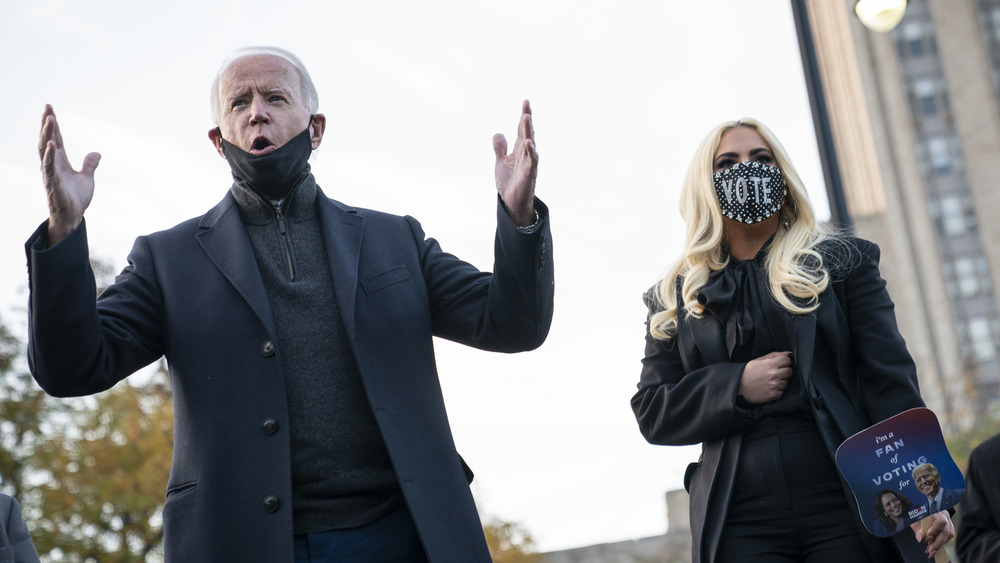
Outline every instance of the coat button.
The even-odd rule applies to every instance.
[[[278,498],[274,496],[267,496],[263,502],[263,506],[264,510],[270,513],[274,513],[278,510],[279,504]]]
[[[274,356],[275,348],[274,344],[270,341],[265,341],[261,346],[261,353],[266,357]]]
[[[278,427],[277,422],[273,419],[268,418],[263,421],[261,425],[261,431],[266,435],[272,435],[276,432]]]

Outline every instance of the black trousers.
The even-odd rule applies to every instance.
[[[848,503],[837,471],[814,422],[802,417],[765,418],[744,437],[737,476],[720,543],[718,562],[759,563],[867,563],[871,561]]]
[[[426,563],[427,559],[407,506],[401,506],[375,522],[356,528],[319,533],[298,535],[294,536],[295,552],[295,563]]]

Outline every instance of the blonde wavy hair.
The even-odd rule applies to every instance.
[[[755,130],[767,143],[775,160],[774,165],[781,169],[787,186],[787,195],[783,206],[779,211],[781,223],[788,226],[778,228],[764,262],[764,267],[774,301],[793,315],[810,313],[818,307],[820,294],[827,288],[830,276],[817,247],[832,234],[817,223],[802,181],[791,163],[788,153],[771,131],[755,119],[746,118],[736,121],[723,123],[712,130],[698,147],[683,184],[680,200],[680,212],[687,226],[683,256],[651,290],[654,301],[649,321],[650,334],[658,340],[667,340],[677,333],[678,317],[677,287],[679,283],[683,309],[688,315],[701,319],[705,309],[697,300],[699,292],[712,274],[727,267],[729,256],[723,250],[723,217],[713,183],[713,161],[723,135],[734,128],[745,127]]]

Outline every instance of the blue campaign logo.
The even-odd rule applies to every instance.
[[[858,433],[846,440],[836,451],[836,462],[855,496],[862,518],[871,534],[882,537],[892,536],[933,513],[948,509],[957,504],[964,496],[965,484],[962,474],[948,451],[936,416],[927,408],[915,408],[899,414]]]

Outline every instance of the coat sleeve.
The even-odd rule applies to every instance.
[[[687,374],[679,350],[678,334],[667,341],[656,340],[649,332],[649,322],[647,316],[645,350],[637,393],[632,397],[631,404],[642,434],[650,443],[662,445],[684,445],[717,440],[743,428],[754,419],[755,409],[744,407],[738,399],[739,386],[745,363],[723,362],[695,368]],[[650,316],[656,309],[650,305]]]
[[[162,355],[160,343],[162,331],[160,300],[153,280],[151,260],[142,239],[138,239],[129,258],[129,264],[98,300],[94,275],[90,265],[85,223],[53,247],[47,245],[47,223],[43,223],[26,244],[29,272],[29,331],[28,358],[30,371],[40,386],[52,396],[81,396],[106,390],[125,377],[154,361]]]
[[[8,548],[7,552],[14,556],[11,560],[15,563],[39,563],[39,557],[31,539],[26,523],[23,519],[19,505],[13,497],[4,495],[0,504],[0,508],[3,512],[2,517],[3,531],[5,542],[0,542],[0,551],[4,547]]]
[[[501,352],[517,352],[535,349],[545,341],[551,323],[554,291],[552,249],[547,207],[537,199],[535,203],[540,219],[539,227],[530,235],[520,232],[498,200],[493,273],[482,272],[473,266],[443,251],[435,239],[426,239],[420,226],[413,218],[407,218],[420,252],[420,266],[427,288],[434,335],[482,349]]]
[[[872,423],[876,423],[908,409],[925,406],[919,394],[916,366],[899,331],[892,302],[878,268],[880,253],[878,246],[873,243],[859,239],[856,244],[860,252],[859,264],[850,271],[844,285],[846,294],[844,298],[860,391],[860,397]]]
[[[957,530],[956,547],[961,561],[975,562],[1000,561],[1000,488],[996,476],[996,468],[1000,466],[1000,434],[975,449],[970,456],[967,472],[965,497],[960,506],[960,518]]]

